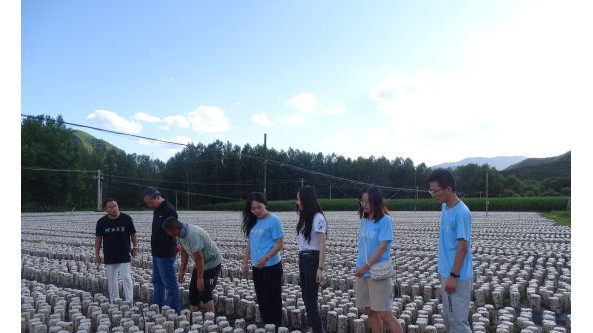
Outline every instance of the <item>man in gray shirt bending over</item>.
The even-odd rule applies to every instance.
[[[196,312],[201,301],[208,312],[215,312],[212,292],[216,285],[221,266],[222,258],[221,254],[216,244],[207,232],[202,228],[198,226],[180,222],[176,217],[169,217],[163,222],[162,227],[168,235],[176,239],[180,247],[181,260],[177,278],[179,283],[183,283],[189,257],[194,261],[194,267],[191,278],[189,290],[190,306],[190,312]]]

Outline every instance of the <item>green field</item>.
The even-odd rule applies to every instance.
[[[571,226],[571,212],[569,211],[549,211],[551,212],[546,212],[540,213],[542,216],[553,220],[559,225],[566,226]]]
[[[471,211],[504,211],[527,212],[548,212],[557,211],[561,212],[567,209],[570,197],[512,197],[510,198],[489,198],[487,208],[485,198],[462,198]],[[440,210],[440,206],[434,199],[390,199],[386,201],[388,209],[392,211],[436,211]],[[358,199],[319,199],[320,205],[324,211],[358,211]],[[212,205],[206,205],[200,206],[199,210],[234,211],[242,211],[244,205],[243,201],[239,201]],[[291,211],[295,209],[295,200],[284,200],[282,201],[270,201],[268,207],[272,211]]]

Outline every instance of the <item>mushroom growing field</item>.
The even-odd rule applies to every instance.
[[[274,325],[264,325],[261,320],[250,272],[247,276],[240,276],[241,260],[245,252],[245,239],[241,232],[241,212],[178,212],[181,222],[200,225],[214,238],[223,256],[222,268],[214,294],[216,312],[188,312],[189,284],[193,263],[189,263],[184,284],[180,285],[182,309],[180,315],[166,306],[160,308],[152,302],[150,239],[152,211],[129,211],[137,231],[140,249],[137,257],[132,259],[133,301],[117,300],[116,304],[108,304],[105,265],[95,265],[93,246],[96,222],[104,213],[98,212],[52,213],[21,213],[21,332],[69,332],[228,333],[255,333],[274,332]],[[469,321],[473,332],[571,332],[571,227],[560,226],[536,213],[506,212],[473,212],[472,217],[472,248],[474,271],[472,298]],[[407,332],[445,332],[440,296],[441,284],[436,270],[440,212],[394,212],[390,213],[394,219],[394,240],[390,254],[398,272],[394,282],[393,313]],[[356,308],[353,276],[357,247],[358,218],[355,212],[326,212],[328,231],[326,269],[318,297],[322,320],[328,333],[370,333],[366,315]],[[296,212],[274,212],[282,220],[285,234],[284,247],[281,253],[283,266],[283,325],[276,331],[284,333],[309,330],[299,285],[296,227],[297,217]]]

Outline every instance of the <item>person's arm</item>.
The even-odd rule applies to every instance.
[[[102,236],[96,236],[94,243],[95,257],[95,261],[98,266],[101,262],[100,252],[102,241]]]
[[[131,238],[133,248],[132,249],[132,256],[136,257],[138,254],[138,239],[136,233],[133,233],[130,238]]]
[[[468,251],[468,244],[467,240],[463,239],[458,239],[458,245],[453,266],[451,270],[451,275],[447,279],[445,286],[445,291],[448,293],[455,293],[457,284],[457,281],[466,256]],[[457,277],[452,276],[456,275]]]
[[[383,255],[388,248],[389,240],[381,240],[383,241],[379,241],[379,243],[378,247],[362,266],[355,272],[355,276],[362,277],[367,270],[369,270],[372,265],[373,264]]]
[[[241,274],[246,275],[249,269],[250,251],[250,243],[249,238],[247,238],[245,252],[245,254],[242,261],[241,272]]]
[[[189,256],[188,254],[182,246],[180,246],[180,261],[177,279],[179,283],[183,283],[186,269],[187,267]]]
[[[326,246],[326,234],[321,232],[317,232],[316,235],[320,253],[319,254],[319,262],[317,271],[316,276],[316,282],[319,283],[323,280],[323,275],[325,268]]]
[[[261,269],[262,268],[264,267],[267,262],[268,261],[282,249],[283,243],[283,237],[277,238],[274,246],[270,252],[260,259],[257,263],[257,267]]]
[[[197,271],[196,274],[197,289],[201,292],[204,288],[204,261],[203,256],[201,251],[197,251],[193,253],[194,263]]]

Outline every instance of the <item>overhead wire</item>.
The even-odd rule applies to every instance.
[[[395,187],[354,180],[342,177],[340,177],[292,165],[285,162],[276,161],[272,159],[264,158],[247,154],[241,154],[241,156],[245,156],[262,162],[269,162],[278,166],[289,168],[305,173],[324,177],[349,183],[358,185],[358,187],[363,186],[376,186],[382,189],[386,189],[396,191],[400,191],[408,193],[419,192],[429,192],[426,190],[420,190],[416,188],[399,187]],[[190,146],[187,144],[183,144],[176,142],[169,141],[131,134],[84,125],[62,121],[62,123],[73,126],[92,129],[119,135],[129,136],[157,142],[165,143],[183,146]],[[21,114],[22,117],[37,119],[41,118],[38,116],[34,116]]]

